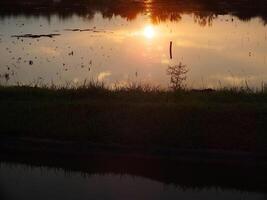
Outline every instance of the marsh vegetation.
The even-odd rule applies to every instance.
[[[263,91],[253,92],[244,88],[236,88],[213,90],[191,90],[187,89],[171,90],[161,89],[157,87],[145,86],[134,84],[124,87],[110,89],[101,83],[92,82],[79,87],[34,87],[24,86],[0,87],[1,129],[1,135],[12,137],[18,136],[25,137],[45,138],[65,140],[87,141],[102,144],[114,144],[132,146],[152,146],[199,149],[216,149],[237,151],[266,152],[267,137],[265,133],[266,128],[267,93]]]

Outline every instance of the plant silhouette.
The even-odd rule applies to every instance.
[[[170,64],[167,69],[167,75],[171,76],[170,77],[170,88],[174,90],[178,90],[183,89],[186,87],[185,80],[186,82],[187,77],[186,75],[188,71],[187,66],[183,64],[181,62],[178,64],[171,66]]]

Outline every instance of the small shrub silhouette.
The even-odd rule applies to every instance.
[[[185,65],[180,62],[178,65],[168,66],[167,71],[167,75],[170,75],[170,88],[174,90],[180,90],[185,88],[186,86],[185,82],[187,78],[186,73],[187,75],[188,70],[186,65]]]

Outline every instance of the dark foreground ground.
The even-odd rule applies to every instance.
[[[0,117],[1,127],[0,131],[2,136],[17,137],[46,138],[60,140],[84,141],[104,145],[121,145],[137,147],[152,147],[197,149],[211,149],[233,151],[242,151],[260,153],[267,153],[267,93],[252,93],[244,90],[196,91],[179,91],[175,92],[159,90],[154,88],[135,86],[111,91],[99,85],[92,85],[75,89],[67,89],[20,87],[0,87],[0,107],[1,113]]]
[[[194,187],[219,186],[225,188],[234,188],[249,191],[266,191],[267,147],[267,93],[238,89],[190,91],[166,91],[144,86],[135,86],[111,91],[98,84],[89,84],[88,86],[72,89],[61,88],[7,87],[0,87],[0,120],[1,124],[0,151],[0,162],[16,162],[40,166],[48,166],[62,168],[68,171],[81,171],[89,174],[98,173],[104,173],[129,174],[146,177],[167,183],[172,183],[184,186],[189,185]]]

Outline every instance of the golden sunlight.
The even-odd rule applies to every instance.
[[[144,32],[143,33],[146,38],[151,39],[155,36],[155,32],[154,28],[150,25],[148,25],[144,28]]]

